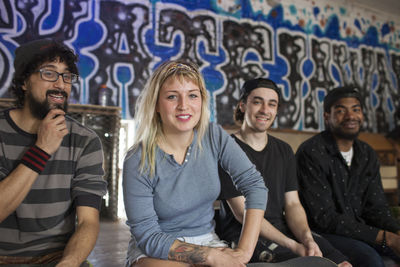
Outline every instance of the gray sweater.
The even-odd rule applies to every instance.
[[[232,177],[234,183],[246,198],[246,208],[259,209],[265,210],[267,199],[267,191],[262,177],[235,141],[218,125],[211,123],[202,141],[203,150],[199,150],[196,144],[197,136],[196,132],[182,165],[177,163],[172,156],[157,148],[155,175],[151,179],[147,173],[141,173],[139,168],[141,155],[141,148],[139,147],[128,152],[124,162],[123,179],[123,186],[125,207],[132,236],[131,244],[136,244],[131,249],[136,245],[148,256],[156,258],[167,259],[169,250],[176,237],[201,235],[214,231],[213,215],[214,217],[213,203],[217,198],[220,192],[220,183],[218,175],[218,162]]]

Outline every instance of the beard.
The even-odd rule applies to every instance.
[[[65,112],[67,112],[68,107],[68,103],[67,98],[68,96],[66,92],[59,90],[48,90],[46,93],[46,98],[45,100],[41,102],[39,101],[32,95],[31,90],[28,90],[26,96],[29,107],[33,116],[38,119],[43,120],[51,109],[60,109],[64,111]],[[49,94],[61,94],[65,97],[66,101],[62,104],[57,104],[51,105],[47,99],[47,98]]]
[[[338,138],[348,140],[355,140],[358,136],[361,130],[361,121],[357,120],[359,126],[358,130],[354,132],[348,131],[344,131],[342,127],[342,124],[346,123],[344,122],[336,126],[329,125],[328,128],[331,132],[332,134]]]

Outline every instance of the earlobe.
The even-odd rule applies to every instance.
[[[323,113],[324,121],[325,122],[327,122],[329,118],[329,113],[325,112]]]
[[[244,105],[245,105],[243,101],[240,101],[239,108],[242,113],[245,113],[245,109]]]

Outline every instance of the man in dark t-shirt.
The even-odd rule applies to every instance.
[[[299,200],[295,158],[291,147],[286,143],[268,134],[267,131],[274,121],[278,110],[280,91],[273,81],[261,78],[245,82],[241,90],[241,97],[234,114],[234,118],[241,126],[240,130],[232,135],[263,176],[266,185],[269,189],[269,194],[267,208],[261,228],[260,237],[251,262],[278,262],[301,256],[324,256],[343,266],[351,266],[346,260],[345,256],[331,246],[326,240],[319,236],[311,233],[304,210]],[[221,206],[219,214],[217,231],[220,237],[235,245],[239,239],[245,203],[242,194],[236,190],[228,174],[220,169],[221,189]]]

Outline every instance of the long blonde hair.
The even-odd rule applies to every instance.
[[[197,66],[192,63],[187,63],[180,61],[167,61],[160,65],[154,72],[141,93],[137,100],[135,111],[136,131],[133,145],[131,149],[135,149],[140,145],[142,149],[140,166],[141,172],[150,171],[151,178],[155,172],[155,163],[157,139],[162,135],[162,124],[159,113],[155,112],[160,90],[167,79],[173,77],[181,80],[188,79],[199,87],[202,100],[201,114],[199,122],[195,127],[197,131],[197,144],[201,150],[201,141],[206,131],[209,124],[209,119],[210,115],[208,103],[208,96],[204,80]]]

